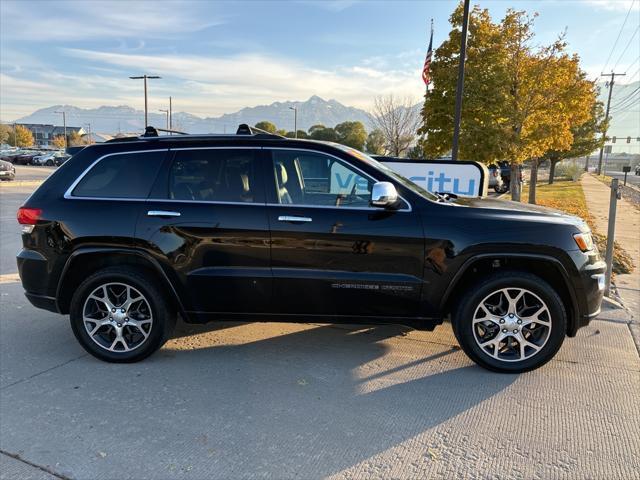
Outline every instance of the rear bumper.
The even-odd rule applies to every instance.
[[[24,292],[26,297],[32,305],[38,308],[46,310],[55,313],[59,313],[57,305],[56,298],[43,295],[40,295],[28,292]]]

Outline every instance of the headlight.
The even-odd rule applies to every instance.
[[[592,236],[590,232],[585,232],[587,233],[582,233],[574,234],[573,237],[577,245],[581,251],[586,252],[592,250],[594,247]]]

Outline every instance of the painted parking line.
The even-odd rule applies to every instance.
[[[18,273],[16,272],[17,273],[4,274],[0,274],[0,284],[16,283],[21,281]]]
[[[20,181],[4,182],[0,182],[0,188],[19,187],[27,187],[38,186],[43,183],[44,180],[35,180],[31,181]]]

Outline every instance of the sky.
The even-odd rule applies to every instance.
[[[89,109],[103,105],[126,105],[143,109],[142,82],[127,78],[132,75],[153,74],[163,77],[149,82],[150,109],[166,108],[169,94],[174,97],[174,111],[184,111],[201,116],[216,116],[252,106],[287,100],[305,100],[314,94],[360,108],[369,108],[375,95],[389,93],[419,99],[425,90],[420,75],[428,41],[428,22],[434,18],[434,47],[440,44],[450,31],[448,19],[457,1],[408,1],[309,0],[228,2],[224,1],[54,1],[0,0],[0,121],[11,121],[44,107],[63,103]],[[495,20],[501,18],[509,7],[540,13],[535,25],[537,42],[548,43],[565,30],[570,51],[580,54],[583,68],[595,79],[604,69],[628,73],[619,82],[637,81],[640,56],[640,0],[591,0],[491,1],[477,0],[477,4],[488,9]],[[628,13],[625,29],[620,30]]]

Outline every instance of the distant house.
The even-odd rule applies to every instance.
[[[28,129],[33,134],[35,143],[36,146],[46,148],[52,146],[51,142],[55,137],[64,135],[64,126],[60,126],[49,124],[36,124],[20,123],[20,125]],[[81,135],[86,134],[82,127],[67,126],[66,128],[67,136],[72,134],[72,132],[76,132]]]

